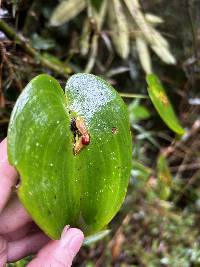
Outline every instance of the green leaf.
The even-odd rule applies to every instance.
[[[49,39],[42,37],[36,33],[34,33],[31,37],[33,47],[38,50],[48,50],[54,48],[56,44],[54,40],[53,39]]]
[[[129,110],[130,116],[131,121],[138,122],[136,121],[148,119],[150,117],[150,113],[146,108],[145,106],[139,104],[139,101],[135,100],[137,101],[133,101],[129,106]]]
[[[185,132],[177,118],[173,108],[169,100],[161,83],[158,77],[154,74],[148,74],[146,78],[148,85],[148,92],[152,102],[154,106],[158,112],[160,116],[169,128],[179,135],[183,135]]]
[[[27,257],[18,261],[14,263],[10,263],[5,266],[7,267],[24,267],[28,265],[28,264],[32,259],[32,257],[30,256],[28,257]]]
[[[160,197],[160,198],[165,200],[169,197],[171,190],[172,180],[172,176],[169,168],[168,165],[167,161],[164,155],[160,155],[158,158],[157,163],[157,168],[158,186],[158,193]]]
[[[57,67],[61,69],[66,73],[70,74],[72,73],[72,69],[64,62],[62,61],[58,58],[57,57],[50,54],[46,52],[45,52],[41,54],[43,55],[41,56],[45,59],[46,59],[51,62],[54,66],[56,65]]]
[[[19,198],[40,228],[52,238],[58,239],[65,225],[69,225],[81,228],[86,235],[94,234],[104,228],[120,208],[126,193],[131,167],[131,140],[129,120],[126,106],[116,91],[105,81],[91,74],[75,74],[67,82],[65,94],[56,80],[48,75],[40,75],[34,78],[26,87],[18,99],[12,113],[8,133],[8,155],[10,163],[20,172],[21,182],[18,192]]]
[[[132,175],[140,179],[141,179],[146,182],[152,173],[152,170],[149,168],[143,165],[141,162],[134,160],[132,163]]]

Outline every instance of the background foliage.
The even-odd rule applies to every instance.
[[[133,150],[133,166],[128,193],[122,209],[110,225],[111,233],[104,239],[81,250],[73,266],[146,266],[150,267],[165,266],[179,267],[200,266],[200,237],[199,222],[200,200],[200,98],[199,94],[200,74],[200,2],[193,0],[176,1],[158,0],[151,1],[141,0],[139,8],[135,0],[111,1],[104,7],[106,1],[78,1],[62,1],[60,5],[65,5],[64,15],[55,12],[59,9],[59,2],[51,0],[7,0],[1,2],[0,39],[1,56],[0,75],[0,139],[5,138],[10,114],[17,97],[23,88],[35,75],[45,72],[55,76],[63,86],[70,73],[88,71],[101,76],[108,80],[124,97],[129,109],[131,126],[134,141]],[[145,75],[153,70],[161,80],[178,117],[186,132],[182,137],[175,135],[164,123],[148,98],[133,98],[134,94],[148,96]],[[147,32],[144,28],[139,27],[138,16],[128,13],[127,7],[130,3],[139,10],[139,22],[147,23]],[[145,17],[150,13],[157,16],[157,21],[151,22]],[[156,29],[156,38],[157,49],[151,39],[153,30],[154,35]],[[25,261],[10,265],[11,266],[25,266]],[[3,22],[12,27],[8,29]],[[118,12],[110,14],[112,9]]]

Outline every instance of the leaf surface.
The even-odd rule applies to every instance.
[[[21,184],[18,192],[19,198],[40,228],[52,238],[59,238],[64,226],[68,224],[82,229],[86,235],[93,234],[102,229],[113,217],[120,207],[124,199],[128,183],[131,165],[131,138],[127,108],[119,95],[107,82],[91,74],[76,74],[69,79],[66,86],[66,95],[62,90],[58,82],[53,78],[44,74],[36,77],[28,84],[18,99],[11,116],[8,135],[8,154],[10,163],[19,171],[21,178]],[[80,151],[75,156],[74,149],[74,143],[78,142],[81,133],[73,130],[72,125],[78,118],[82,119],[90,137],[89,145],[84,145]]]

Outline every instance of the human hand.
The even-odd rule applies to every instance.
[[[50,240],[33,222],[30,216],[20,203],[14,190],[19,177],[15,169],[9,165],[7,157],[7,142],[5,138],[4,141],[0,143],[0,267],[4,267],[6,263],[16,261],[28,255],[37,253],[39,251],[37,255],[26,267],[70,267],[73,259],[79,250],[82,244],[84,238],[83,234],[79,229],[66,227],[64,229],[60,240]]]

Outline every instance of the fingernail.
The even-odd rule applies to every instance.
[[[64,237],[68,231],[70,227],[70,225],[66,225],[64,228],[64,229],[61,235],[61,239],[64,238]]]
[[[72,229],[68,229],[68,231],[66,231],[64,230],[62,235],[61,240],[62,245],[69,249],[72,256],[73,258],[76,255],[80,248],[82,244],[84,237],[83,232],[82,234],[81,230],[74,228],[70,228]]]

